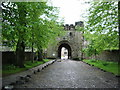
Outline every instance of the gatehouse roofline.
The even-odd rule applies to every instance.
[[[66,30],[75,30],[75,27],[78,26],[83,27],[84,25],[83,21],[77,21],[79,22],[75,22],[75,26],[74,24],[67,24],[63,25],[65,31]]]

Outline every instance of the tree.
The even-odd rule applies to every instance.
[[[42,57],[43,49],[46,48],[47,48],[48,44],[58,36],[58,35],[61,31],[61,24],[57,22],[56,22],[58,18],[57,14],[55,13],[59,13],[55,11],[58,11],[57,8],[55,8],[51,6],[43,6],[45,7],[44,12],[40,17],[41,11],[38,9],[36,9],[32,11],[30,10],[32,13],[29,20],[29,30],[31,30],[30,34],[31,33],[29,36],[31,38],[27,41],[30,42],[32,41],[32,44],[31,45],[28,43],[30,46],[34,44],[34,47],[37,48],[38,52],[37,50],[38,54],[38,60],[42,60],[43,56]],[[34,15],[36,15],[35,19],[34,16]],[[38,15],[35,14],[37,13]],[[35,4],[34,6],[36,6]]]
[[[104,50],[109,50],[118,49],[119,36],[118,35],[118,11],[117,13],[118,3],[116,2],[92,2],[91,4],[91,8],[89,10],[89,14],[87,24],[85,28],[85,35],[84,33],[85,38],[89,43],[89,44],[85,51],[89,52],[90,53],[91,53],[90,55],[97,53],[97,54]],[[92,49],[93,51],[91,52],[92,51],[88,51]]]
[[[14,47],[16,51],[16,62],[15,64],[21,67],[24,67],[24,57],[25,47],[36,48],[41,54],[39,55],[41,55],[39,59],[41,58],[42,61],[42,49],[47,47],[48,43],[52,40],[51,39],[55,38],[60,31],[59,32],[60,25],[58,25],[57,18],[58,18],[54,7],[50,6],[48,6],[46,2],[33,2],[35,3],[27,2],[4,2],[6,3],[2,3],[2,4],[3,13],[2,11],[3,16],[3,31],[2,36],[3,34],[3,40],[7,40],[7,46]]]
[[[26,15],[26,10],[25,3],[20,3],[14,4],[16,3],[7,2],[9,3],[2,3],[3,9],[3,33],[4,39],[5,37],[8,41],[8,44],[11,45],[17,44],[16,45],[16,60],[15,64],[21,66],[19,67],[24,67],[24,58],[25,60],[24,56],[25,44],[24,34],[26,30],[26,17],[25,19]],[[18,40],[15,40],[15,37],[17,37],[16,39]],[[15,41],[17,42],[15,44],[14,40]],[[22,7],[22,8],[19,7],[23,6]],[[15,35],[19,35],[17,36]]]

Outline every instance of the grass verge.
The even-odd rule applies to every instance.
[[[44,61],[33,61],[35,62],[30,61],[26,61],[24,65],[25,67],[24,68],[20,68],[16,66],[8,64],[9,65],[3,65],[2,68],[2,75],[3,77],[6,76],[17,73],[24,71],[37,66],[45,63],[51,60],[52,59],[44,59]]]
[[[120,65],[117,63],[119,62],[111,62],[99,60],[90,59],[88,60],[82,60],[85,62],[91,65],[95,65],[94,66],[104,70],[108,72],[110,72],[114,74],[115,75],[120,75],[120,73],[118,69],[118,67],[120,67]]]

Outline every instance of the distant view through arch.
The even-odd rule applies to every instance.
[[[68,49],[64,47],[62,47],[61,52],[61,59],[68,59]]]
[[[71,47],[66,43],[61,44],[58,48],[58,58],[63,59],[70,59],[72,57],[71,52]]]

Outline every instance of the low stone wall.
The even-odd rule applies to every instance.
[[[2,52],[2,64],[13,64],[15,60],[15,53],[13,51],[9,51],[9,53],[7,50],[6,52]]]
[[[6,52],[2,52],[2,64],[13,64],[15,61],[15,52],[13,51],[4,51]],[[32,60],[32,52],[25,52],[25,60]]]
[[[87,58],[88,59],[95,59],[99,60],[112,61],[118,62],[119,61],[120,51],[120,50],[106,50],[102,52],[98,55],[96,56],[92,55],[94,56]]]

